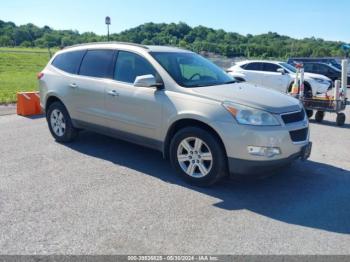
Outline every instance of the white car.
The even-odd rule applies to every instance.
[[[241,81],[246,81],[261,86],[279,91],[285,93],[290,91],[295,80],[296,74],[296,68],[284,62],[276,61],[260,61],[256,60],[254,61],[251,60],[239,62],[227,70],[230,75]],[[305,73],[304,77],[305,95],[309,97],[326,93],[332,86],[332,80],[325,76],[311,73]]]

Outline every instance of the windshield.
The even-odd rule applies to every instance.
[[[329,62],[329,66],[330,65],[335,68],[339,70],[341,70],[342,69],[340,64],[335,61],[337,60],[332,60]]]
[[[329,67],[338,72],[341,72],[341,68],[342,70],[341,65],[339,68],[332,64],[329,64]]]
[[[228,84],[236,81],[224,71],[214,64],[206,59],[194,53],[174,52],[151,52],[151,54],[158,62],[171,76],[180,86],[187,87],[195,87]]]
[[[293,66],[287,63],[280,63],[280,65],[289,71],[294,72],[292,73],[296,73],[296,68]]]

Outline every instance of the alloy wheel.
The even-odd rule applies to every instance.
[[[182,140],[178,146],[177,153],[177,159],[182,170],[188,175],[195,178],[200,178],[204,177],[209,174],[212,168],[213,164],[213,158],[212,153],[208,145],[204,141],[197,137],[189,137]]]
[[[50,117],[50,121],[52,129],[55,134],[60,137],[64,136],[66,129],[66,122],[63,114],[60,110],[56,109],[54,109],[51,113]]]

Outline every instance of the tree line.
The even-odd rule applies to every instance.
[[[146,23],[131,29],[110,36],[111,41],[117,41],[130,42],[148,45],[165,45],[176,46],[198,52],[207,52],[214,53],[228,57],[267,58],[286,58],[291,56],[314,57],[326,57],[335,56],[339,57],[344,55],[341,49],[342,42],[338,41],[327,41],[313,37],[301,39],[296,39],[273,32],[257,35],[243,35],[232,32],[227,32],[221,29],[217,30],[202,26],[191,27],[185,23],[180,22],[178,23]],[[56,47],[60,48],[76,44],[90,42],[106,41],[107,37],[103,35],[98,35],[92,32],[80,33],[74,30],[54,30],[48,26],[40,27],[30,23],[25,25],[18,26],[12,22],[0,21],[0,46],[5,47],[32,47],[49,48]]]

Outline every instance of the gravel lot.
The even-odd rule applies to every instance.
[[[334,125],[334,115],[329,115],[323,125],[311,123],[311,135],[314,146],[311,159],[305,162],[297,162],[290,168],[268,178],[261,179],[227,180],[212,188],[204,189],[188,186],[176,177],[167,161],[163,160],[160,153],[124,142],[89,132],[82,132],[78,140],[70,145],[57,144],[50,135],[44,118],[38,117],[30,118],[8,115],[0,117],[0,253],[5,254],[207,254],[350,254],[350,125],[340,128]],[[347,110],[347,124],[350,120],[350,110]]]

